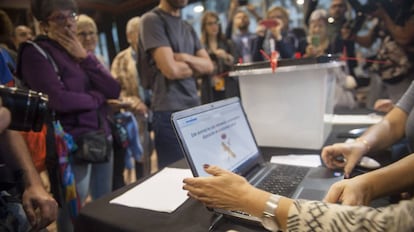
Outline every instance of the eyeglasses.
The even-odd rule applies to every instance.
[[[69,19],[71,21],[76,21],[78,20],[78,16],[76,12],[73,12],[68,15],[61,14],[54,16],[48,18],[49,21],[53,21],[58,24],[63,24]]]
[[[76,34],[81,37],[86,38],[90,36],[92,37],[96,35],[98,33],[94,32],[90,31],[91,32],[80,32]]]
[[[215,25],[219,25],[221,23],[218,21],[214,22],[206,22],[206,25],[209,26]]]

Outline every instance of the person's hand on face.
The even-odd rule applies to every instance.
[[[275,18],[277,19],[273,19],[277,22],[276,26],[270,28],[271,31],[273,35],[277,40],[281,40],[282,39],[282,35],[281,35],[283,27],[284,27],[284,24],[282,20]]]
[[[69,10],[57,10],[52,13],[48,20],[48,24],[47,33],[48,37],[56,41],[67,50],[67,52],[71,55],[76,59],[83,59],[87,57],[87,51],[83,47],[76,35],[77,28],[76,27],[76,22],[77,18],[76,13]]]
[[[86,58],[87,54],[87,51],[85,50],[73,31],[71,30],[67,27],[65,27],[63,33],[59,32],[53,33],[53,39],[55,40],[65,48],[69,54],[71,54],[74,58],[78,59],[82,59]]]
[[[0,133],[2,133],[9,125],[11,121],[11,116],[10,112],[7,108],[3,107],[2,100],[0,97]]]

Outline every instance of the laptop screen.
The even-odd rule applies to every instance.
[[[258,149],[240,102],[237,97],[232,99],[216,102],[180,112],[172,117],[174,127],[185,153],[187,159],[195,176],[208,176],[203,167],[204,164],[216,165],[220,167],[231,171],[240,173],[243,167],[248,162],[255,160],[259,154]]]

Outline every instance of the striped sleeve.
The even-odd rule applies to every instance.
[[[331,204],[318,201],[314,201],[296,200],[292,205],[289,211],[287,226],[287,231],[297,232],[316,231],[321,231],[325,232],[332,231],[368,231],[372,232],[381,231],[396,231],[400,232],[407,231],[414,231],[414,197],[413,199],[402,201],[398,204],[392,205],[382,208],[374,208],[363,206],[348,206],[336,204]]]

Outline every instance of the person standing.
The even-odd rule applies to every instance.
[[[101,63],[105,65],[109,70],[109,65],[107,64],[102,56],[98,54],[96,54],[96,48],[98,44],[98,29],[94,19],[84,14],[82,14],[78,16],[77,25],[77,36],[83,47],[89,52],[91,52],[95,54],[95,55]]]
[[[19,25],[15,27],[13,37],[13,41],[16,49],[17,51],[21,43],[26,41],[28,40],[32,40],[34,36],[33,32],[31,28],[25,25]]]
[[[289,15],[288,11],[284,8],[279,6],[274,6],[267,11],[266,16],[266,20],[260,21],[256,29],[257,39],[255,42],[253,50],[253,61],[262,61],[266,59],[263,56],[260,51],[263,50],[265,53],[270,55],[273,51],[277,51],[279,54],[279,58],[293,58],[294,54],[296,51],[296,47],[299,47],[299,41],[293,33],[289,29]]]
[[[58,204],[49,194],[44,188],[40,177],[33,164],[28,147],[19,132],[7,129],[12,119],[11,113],[2,103],[2,98],[0,98],[0,192],[0,231],[38,231],[44,229],[51,223],[56,220],[58,208]],[[13,172],[13,175],[6,175],[5,169]],[[4,60],[0,58],[0,64],[4,64]],[[19,189],[16,194],[12,189]],[[20,187],[23,187],[20,193]]]
[[[239,54],[239,58],[241,58],[243,63],[253,62],[254,44],[256,43],[257,35],[249,31],[250,20],[249,16],[245,11],[239,10],[234,16],[232,21],[234,26],[236,30],[231,37],[238,50]]]
[[[103,129],[105,132],[107,143],[112,143],[111,131],[107,118],[110,110],[106,100],[111,99],[118,99],[120,92],[120,86],[113,78],[108,70],[98,60],[93,53],[87,51],[76,36],[77,30],[77,6],[74,0],[31,0],[31,7],[32,13],[39,22],[43,35],[39,36],[34,40],[38,46],[47,52],[57,66],[58,70],[54,69],[52,62],[42,54],[34,45],[29,43],[21,47],[17,70],[18,76],[32,89],[47,94],[49,98],[49,108],[54,111],[64,130],[72,136],[75,141],[87,133]],[[112,191],[113,154],[111,150],[107,162],[95,163],[80,160],[72,163],[72,169],[75,177],[77,193],[81,203],[84,204],[89,193],[94,200]],[[63,205],[63,209],[59,211],[58,226],[58,231],[73,231],[69,216],[68,205]],[[75,159],[75,154],[71,152],[70,157]],[[34,74],[33,70],[38,70]]]
[[[128,107],[125,107],[121,110],[129,110],[134,113],[139,127],[139,133],[141,144],[143,149],[143,153],[140,160],[135,160],[135,171],[136,179],[142,178],[150,173],[150,157],[153,149],[153,145],[148,128],[148,108],[144,101],[145,97],[144,90],[139,81],[136,63],[137,61],[138,42],[140,22],[140,17],[132,17],[127,23],[126,28],[126,36],[129,46],[129,47],[121,51],[114,59],[111,68],[111,72],[113,76],[121,84],[121,95],[120,100],[125,103],[128,103]],[[122,158],[118,165],[115,165],[114,170],[114,189],[123,185],[123,172],[125,165],[128,170],[132,169],[129,159],[124,161],[124,154],[119,154],[118,156]],[[115,152],[123,150],[125,155],[125,149],[115,148]],[[116,176],[116,172],[118,172],[118,177]],[[128,155],[127,158],[131,158]]]
[[[140,31],[140,38],[145,53],[149,54],[156,64],[150,68],[157,69],[156,73],[153,86],[152,91],[151,108],[153,112],[153,120],[152,124],[155,137],[155,146],[158,157],[158,168],[162,168],[184,157],[170,122],[170,117],[173,112],[196,106],[200,104],[200,99],[197,92],[197,86],[195,78],[195,74],[205,74],[213,72],[213,65],[206,50],[201,45],[200,41],[192,27],[187,23],[181,19],[181,9],[188,5],[188,0],[161,0],[158,7],[142,16]]]
[[[214,65],[214,71],[212,75],[203,75],[200,91],[201,89],[201,99],[203,104],[206,103],[240,95],[237,77],[230,77],[228,73],[231,69],[233,64],[237,61],[237,53],[231,40],[225,38],[222,32],[218,15],[214,12],[209,11],[204,13],[201,24],[201,40],[202,44],[207,50]]]

